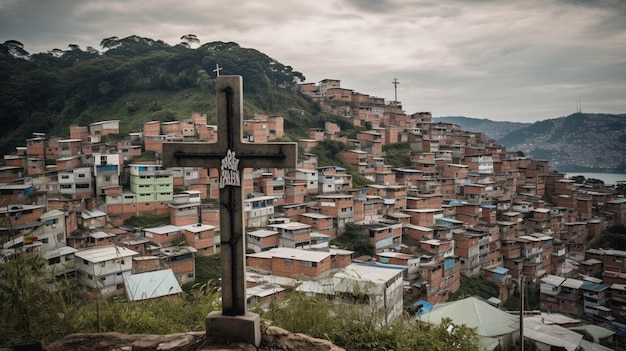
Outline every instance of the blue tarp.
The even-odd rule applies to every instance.
[[[494,269],[493,268],[493,273],[500,274],[504,275],[505,274],[509,271],[509,269],[502,267],[498,267]]]
[[[428,302],[423,300],[419,300],[412,306],[415,308],[416,312],[416,317],[418,317],[431,311],[433,307],[433,305]]]

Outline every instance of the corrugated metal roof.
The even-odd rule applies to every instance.
[[[93,248],[79,251],[75,253],[75,256],[93,263],[106,261],[118,258],[132,256],[140,254],[135,251],[129,249],[125,247],[115,246],[105,246],[103,247]]]
[[[313,251],[298,249],[280,247],[278,248],[274,248],[270,250],[252,254],[248,255],[249,257],[268,258],[276,257],[278,258],[291,259],[305,261],[315,262],[319,262],[330,256],[330,252]]]
[[[216,228],[215,226],[199,223],[195,224],[185,225],[180,228],[191,232],[195,233],[203,231],[215,229]]]
[[[567,279],[562,277],[553,275],[548,275],[542,278],[541,277],[541,282],[547,284],[549,284],[555,286],[559,286]]]
[[[570,288],[579,289],[581,288],[584,282],[581,280],[571,278],[567,278],[561,285],[561,286]]]
[[[163,270],[130,275],[124,277],[125,290],[127,298],[131,301],[136,301],[166,296],[181,293],[182,290],[171,269]]]
[[[558,325],[541,323],[541,320],[536,318],[524,318],[524,336],[543,344],[551,346],[563,347],[568,351],[576,351],[583,336],[583,335],[565,328]]]
[[[180,231],[180,227],[173,225],[164,225],[164,226],[149,228],[144,228],[144,232],[145,231],[157,234],[164,234],[177,231]]]
[[[603,285],[604,284],[599,284],[586,281],[583,281],[583,283],[581,287],[583,290],[587,290],[595,292],[601,292],[607,289],[607,286]]]
[[[478,335],[484,337],[493,337],[502,336],[514,333],[518,330],[519,322],[517,316],[504,312],[484,301],[474,297],[469,297],[462,300],[436,304],[429,313],[423,315],[417,318],[423,322],[436,323],[440,323],[442,318],[450,318],[454,324],[464,324],[472,328],[476,328]]]
[[[274,235],[277,235],[279,232],[271,230],[261,229],[260,230],[252,231],[247,233],[247,235],[258,237],[266,237]]]
[[[42,257],[46,259],[63,256],[77,252],[78,250],[72,247],[68,246],[64,246],[56,248],[55,248],[42,254]]]
[[[94,232],[89,234],[89,236],[96,239],[100,239],[112,237],[115,237],[115,235],[99,231],[98,232]]]

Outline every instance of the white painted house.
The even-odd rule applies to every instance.
[[[87,287],[91,290],[103,294],[122,293],[124,290],[124,277],[130,275],[132,270],[132,257],[140,254],[127,248],[112,245],[82,250],[75,253],[77,277],[79,283]]]

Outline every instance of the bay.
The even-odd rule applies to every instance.
[[[586,178],[592,178],[599,179],[604,181],[605,185],[615,185],[619,181],[626,182],[626,174],[622,173],[608,173],[586,172],[573,172],[571,173],[565,173],[565,177],[568,178],[581,175]]]

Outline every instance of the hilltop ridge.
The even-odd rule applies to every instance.
[[[317,103],[297,91],[305,75],[254,49],[243,48],[236,43],[218,41],[204,44],[194,49],[182,44],[171,46],[162,41],[132,35],[125,38],[109,37],[101,41],[102,53],[90,46],[85,49],[70,45],[68,50],[53,49],[45,53],[30,54],[19,41],[9,40],[0,45],[0,108],[5,122],[0,127],[0,154],[14,153],[15,148],[35,132],[66,137],[69,123],[86,124],[102,120],[119,119],[122,134],[137,131],[143,123],[152,120],[164,122],[184,119],[194,112],[207,113],[209,123],[215,119],[214,68],[220,64],[221,74],[238,74],[244,76],[244,90],[246,97],[244,108],[247,117],[257,113],[285,115],[286,137],[293,139],[304,137],[310,128],[321,128],[329,118],[342,123],[339,117],[355,112],[356,104],[351,111],[322,111]],[[512,150],[520,150],[534,157],[548,159],[561,170],[624,170],[623,153],[618,152],[626,142],[615,133],[623,129],[623,119],[609,119],[602,117],[624,115],[584,114],[581,119],[593,115],[594,122],[578,129],[556,127],[569,125],[575,116],[565,123],[549,120],[533,123],[503,122],[463,117],[440,117],[433,120],[457,124],[464,130],[480,132]],[[611,137],[603,137],[602,131],[612,131]],[[556,133],[554,136],[544,134],[550,129]],[[530,146],[531,138],[541,141]],[[586,139],[593,142],[586,147]]]

